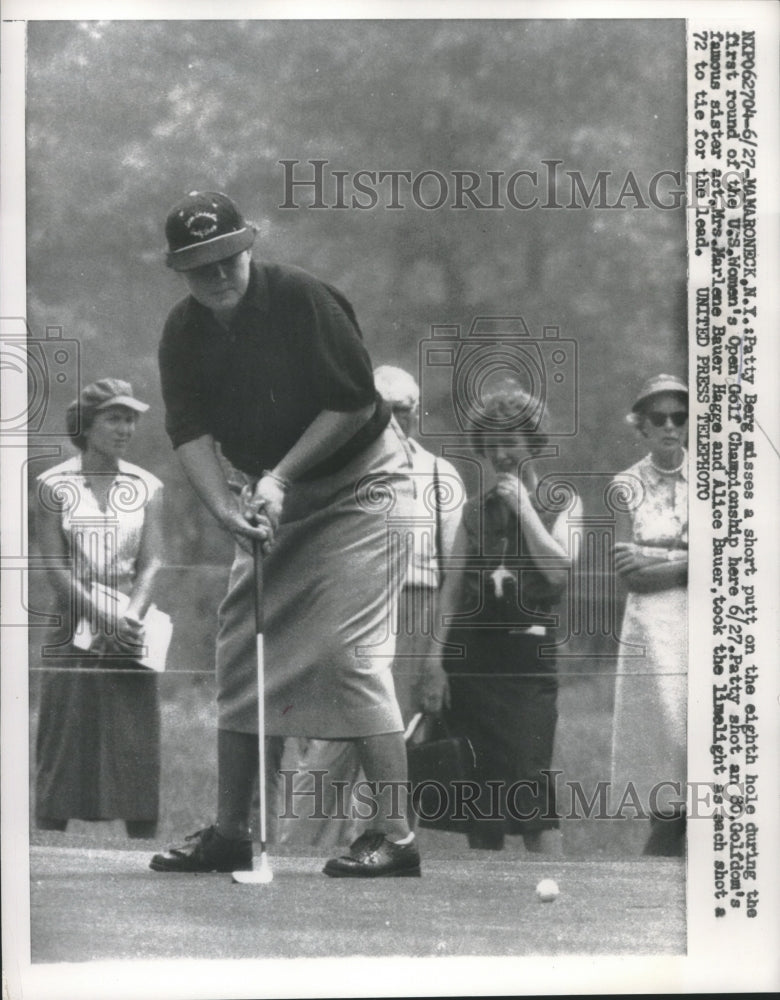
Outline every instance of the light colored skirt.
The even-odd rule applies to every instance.
[[[399,536],[412,513],[413,493],[410,454],[393,422],[383,434],[342,470],[310,482],[293,484],[286,495],[283,519],[272,551],[264,560],[265,731],[270,735],[342,739],[400,731],[403,724],[393,688],[394,623],[405,567]],[[237,548],[226,596],[220,608],[217,644],[217,683],[218,725],[223,730],[257,733],[256,643],[253,604],[253,568],[251,555]]]
[[[630,649],[626,646],[619,659],[615,696],[612,754],[612,801],[619,803],[629,782],[633,785],[645,810],[656,807],[663,812],[672,804],[684,799],[687,768],[686,728],[687,716],[687,587],[675,587],[648,594],[629,593],[621,634],[621,642],[639,647]],[[672,787],[658,787],[661,782],[681,783],[681,795]],[[655,802],[650,798],[655,788]]]
[[[280,782],[278,836],[279,843],[315,846],[322,850],[352,843],[368,826],[360,817],[365,811],[350,794],[351,787],[364,777],[354,742],[302,739],[286,740],[283,761],[284,773]],[[430,630],[424,631],[420,625],[433,619],[433,592],[428,588],[407,585],[402,592],[399,608],[399,622],[393,669],[394,685],[404,724],[408,724],[417,709],[419,688],[427,665],[436,652],[436,641]]]

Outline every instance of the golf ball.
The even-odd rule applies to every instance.
[[[551,879],[542,879],[536,887],[536,894],[539,900],[543,902],[552,902],[559,896],[559,888],[556,882]]]

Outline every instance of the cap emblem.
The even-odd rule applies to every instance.
[[[189,217],[185,222],[185,226],[188,232],[193,236],[199,239],[206,239],[218,230],[218,218],[216,213],[211,212],[201,211]]]

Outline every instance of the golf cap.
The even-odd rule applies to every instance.
[[[131,384],[122,380],[111,378],[106,378],[97,381],[87,386],[82,390],[78,399],[70,406],[77,406],[82,412],[89,411],[97,412],[112,406],[122,406],[139,413],[144,413],[149,409],[149,405],[140,401],[134,397]]]
[[[688,388],[685,382],[676,376],[667,374],[659,374],[648,379],[642,387],[632,407],[632,412],[638,412],[649,398],[656,395],[669,392],[688,395]]]
[[[192,191],[171,209],[167,217],[165,230],[168,246],[166,265],[177,271],[187,271],[231,257],[251,247],[255,241],[256,231],[254,225],[247,223],[231,199],[223,193]]]

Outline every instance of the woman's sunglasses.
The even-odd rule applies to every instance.
[[[651,411],[647,413],[647,418],[654,427],[659,428],[665,426],[667,419],[671,420],[674,427],[681,428],[688,420],[688,413],[683,411],[678,411],[671,413],[665,413],[658,411]]]

